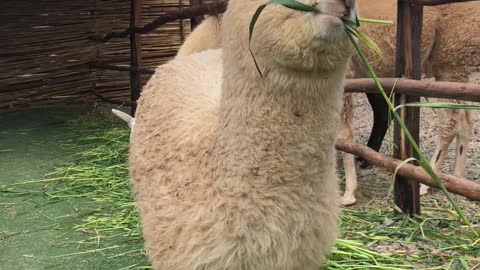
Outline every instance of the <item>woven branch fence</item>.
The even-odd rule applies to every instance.
[[[110,33],[120,33],[129,27],[130,11],[130,0],[77,0],[73,1],[49,0],[1,0],[0,5],[0,32],[1,38],[0,63],[0,109],[47,102],[70,101],[74,102],[91,101],[99,99],[122,103],[130,100],[130,88],[129,73],[122,69],[128,70],[130,63],[130,44],[128,38],[113,38],[104,43],[97,37],[104,37]],[[148,74],[142,79],[145,84],[148,80],[152,69],[172,58],[176,53],[181,43],[190,30],[190,19],[172,21],[168,18],[178,16],[179,7],[189,8],[190,0],[143,0],[142,19],[144,25],[162,25],[158,28],[142,35],[142,73]],[[202,0],[203,13],[214,13],[223,12],[227,0]],[[473,0],[423,0],[425,5],[436,5],[451,2],[464,2]],[[181,17],[188,17],[188,12],[184,13]],[[170,22],[165,24],[161,23],[162,19]],[[211,3],[212,10],[206,10]]]
[[[83,102],[96,100],[99,94],[106,98],[119,101],[129,100],[130,94],[129,73],[95,68],[95,64],[130,66],[129,38],[113,39],[105,44],[91,39],[91,37],[104,35],[113,31],[120,31],[128,28],[130,16],[130,0],[77,0],[73,1],[57,0],[1,0],[0,5],[0,90],[0,109],[15,108],[26,105],[55,102]],[[190,31],[190,20],[177,21],[163,25],[154,31],[144,35],[142,39],[142,67],[153,68],[171,59],[176,53],[183,39]],[[150,22],[174,8],[189,6],[189,0],[143,0],[142,19],[144,23]],[[146,75],[145,82],[149,79]]]

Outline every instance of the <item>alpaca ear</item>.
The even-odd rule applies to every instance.
[[[133,128],[135,123],[135,118],[121,111],[114,109],[112,109],[112,113],[116,115],[118,117],[126,122],[130,128]]]

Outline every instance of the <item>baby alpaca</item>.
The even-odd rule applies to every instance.
[[[439,23],[435,45],[429,58],[433,74],[437,81],[480,83],[480,33],[479,28],[472,28],[468,25],[480,25],[480,2],[467,2],[465,3],[458,3],[441,6],[436,8],[440,15],[441,23]],[[463,177],[466,166],[467,154],[473,134],[473,111],[467,110],[455,110],[443,109],[437,111],[437,141],[435,150],[430,163],[435,172],[440,170],[450,146],[454,139],[456,142],[453,176]],[[467,104],[467,101],[439,99],[440,102],[450,102],[462,104]],[[430,187],[421,184],[420,193],[425,195]],[[468,24],[458,24],[459,20],[468,21]]]
[[[220,22],[222,15],[219,15],[213,16],[208,17],[192,31],[188,37],[179,49],[176,56],[186,56],[198,52],[204,51],[208,49],[217,49],[221,47]]]
[[[322,14],[307,14],[276,6],[267,7],[256,25],[252,47],[264,75],[263,80],[258,74],[248,50],[248,26],[253,13],[265,1],[253,0],[230,0],[222,25],[222,49],[205,51],[186,56],[179,56],[167,64],[159,67],[145,88],[139,101],[130,150],[130,170],[135,199],[140,213],[146,249],[155,269],[198,270],[316,270],[324,261],[335,241],[338,231],[339,194],[335,172],[335,151],[334,146],[342,105],[343,86],[347,63],[354,50],[345,34],[341,17],[354,15],[355,1],[310,0],[302,2],[318,7]]]

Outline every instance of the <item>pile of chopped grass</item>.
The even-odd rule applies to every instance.
[[[128,155],[129,129],[121,124],[98,115],[85,117],[70,122],[70,128],[78,131],[85,135],[80,138],[64,138],[65,143],[62,147],[68,147],[76,150],[75,161],[59,167],[43,179],[1,187],[2,191],[15,190],[24,195],[23,189],[28,190],[31,183],[45,183],[43,191],[50,201],[64,200],[87,199],[94,202],[95,207],[72,224],[68,223],[61,229],[85,232],[85,240],[64,244],[79,245],[79,252],[63,256],[107,256],[112,260],[129,255],[132,265],[125,265],[124,269],[150,269],[143,250],[140,223],[129,187],[127,161]],[[392,210],[368,204],[359,210],[344,209],[342,213],[342,231],[341,236],[332,252],[325,269],[480,269],[480,241],[457,218],[453,209],[438,207],[423,209],[424,216],[414,219],[393,215]],[[469,217],[475,229],[480,228],[480,212]]]

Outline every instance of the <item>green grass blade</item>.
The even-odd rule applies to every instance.
[[[354,29],[358,27],[358,21],[354,21],[346,19],[343,18],[342,21],[347,27],[348,25],[347,29],[351,28]]]
[[[392,177],[392,184],[391,184],[388,192],[389,196],[393,193],[394,185],[394,181],[397,175],[399,169],[401,168],[408,163],[412,161],[419,161],[416,158],[412,157],[411,157],[407,159],[402,161],[395,169],[394,173]]]
[[[416,102],[412,103],[409,103],[402,105],[396,107],[417,107],[426,108],[439,109],[443,109],[474,110],[480,110],[480,105],[466,104],[446,103],[440,102],[434,103],[436,102]]]
[[[281,5],[288,8],[299,11],[314,13],[319,14],[320,12],[319,10],[311,6],[309,6],[294,0],[271,0],[265,5],[270,5],[274,4]]]
[[[382,20],[369,19],[363,18],[358,18],[358,21],[362,23],[378,24],[387,25],[393,25],[393,23],[392,21]]]
[[[251,42],[253,35],[253,31],[256,23],[260,15],[265,8],[266,8],[267,4],[263,5],[261,5],[256,11],[250,23],[249,30],[249,51],[252,57],[256,68],[261,77],[263,78],[263,75],[258,64],[253,52],[251,49]]]
[[[357,33],[358,38],[371,50],[377,55],[382,58],[383,58],[381,49],[380,48],[377,43],[370,38],[364,33],[358,29],[354,29],[353,31]]]

